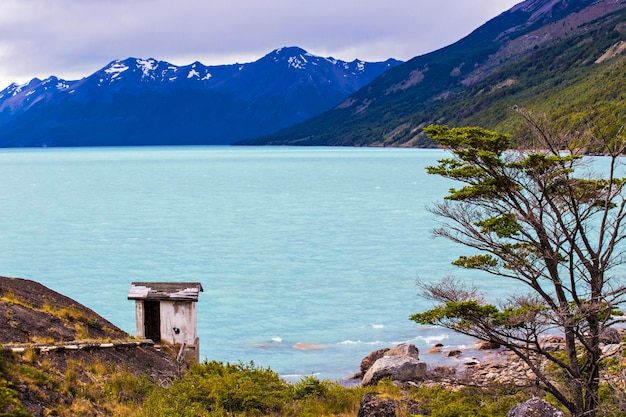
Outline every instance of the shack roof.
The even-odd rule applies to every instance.
[[[128,300],[165,300],[198,302],[199,292],[204,292],[201,283],[197,282],[132,282],[128,296]]]

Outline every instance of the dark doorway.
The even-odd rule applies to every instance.
[[[145,333],[144,331],[145,338],[153,340],[156,343],[160,343],[161,339],[160,330],[160,301],[149,301],[145,300],[144,303],[144,319]]]

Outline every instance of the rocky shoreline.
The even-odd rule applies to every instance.
[[[400,385],[417,385],[426,386],[438,384],[450,387],[471,386],[486,386],[496,384],[509,384],[522,387],[536,385],[536,377],[523,360],[510,351],[497,345],[485,342],[477,342],[473,348],[464,350],[448,349],[442,344],[435,345],[422,356],[432,357],[436,355],[441,355],[435,366],[429,366],[427,361],[420,360],[420,354],[415,344],[403,343],[391,348],[385,348],[374,351],[361,360],[360,371],[347,378],[350,384],[372,385],[387,376]],[[606,337],[602,346],[604,357],[615,357],[626,368],[626,363],[623,354],[626,350],[625,335],[624,329],[619,329]],[[557,335],[544,338],[543,347],[551,351],[560,351],[564,349],[564,340]],[[626,375],[615,382],[621,386],[626,386]]]
[[[542,394],[531,389],[538,386],[536,377],[523,360],[510,351],[494,344],[479,341],[473,349],[460,350],[447,348],[440,344],[434,346],[424,355],[442,355],[448,362],[429,368],[426,362],[420,361],[418,349],[412,344],[404,343],[391,348],[380,349],[369,354],[361,362],[360,371],[351,377],[353,385],[374,385],[383,378],[391,378],[394,384],[401,387],[419,386],[423,387],[442,386],[453,390],[468,386],[477,387],[512,386],[523,388],[530,388],[529,393]],[[408,397],[397,399],[390,398],[371,391],[361,399],[359,411],[356,417],[394,417],[398,409],[411,414],[424,414],[418,403]],[[511,408],[507,417],[565,417],[563,411],[539,397],[534,397]],[[613,357],[620,361],[622,367],[626,368],[624,331],[620,330],[608,335],[602,346],[605,357]],[[564,340],[556,335],[544,339],[543,344],[544,349],[559,351],[564,350]],[[603,375],[606,380],[623,390],[626,386],[626,372],[618,375]],[[477,351],[482,354],[473,356]]]

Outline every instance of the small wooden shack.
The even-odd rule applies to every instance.
[[[197,320],[196,305],[199,295],[203,290],[201,283],[197,282],[132,282],[128,296],[128,300],[135,300],[136,322],[136,334],[137,338],[151,339],[157,343],[167,342],[173,345],[179,345],[185,359],[199,361],[199,339],[197,335]]]

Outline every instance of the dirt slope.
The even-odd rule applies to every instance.
[[[86,401],[80,391],[89,392],[92,398],[103,391],[105,385],[122,373],[145,377],[156,384],[165,385],[180,374],[183,366],[175,361],[174,348],[163,347],[159,348],[135,340],[131,336],[85,306],[36,282],[24,279],[0,277],[0,356],[0,376],[10,381],[19,394],[21,402],[33,416],[63,415],[73,409],[83,415],[111,415],[108,405],[90,401],[88,414],[75,408]],[[41,346],[52,347],[62,347],[58,349],[42,349]],[[73,344],[82,348],[64,348]]]

